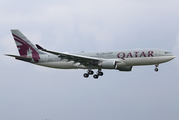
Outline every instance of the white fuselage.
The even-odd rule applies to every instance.
[[[76,53],[76,55],[80,55],[85,56],[98,58],[99,60],[108,61],[115,61],[116,63],[115,69],[120,68],[120,67],[131,66],[149,65],[153,65],[163,63],[171,60],[175,58],[176,57],[169,52],[165,50],[155,49],[137,49],[135,50],[116,51],[98,52],[86,52]],[[49,55],[45,54],[44,55],[40,55],[40,60],[38,63],[32,62],[33,63],[39,65],[53,68],[64,69],[87,69],[87,67],[77,62],[71,61],[66,59],[62,59],[56,55],[48,54]],[[107,67],[92,65],[94,66],[90,66],[91,69],[113,69],[115,68],[105,68]]]

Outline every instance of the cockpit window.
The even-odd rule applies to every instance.
[[[171,54],[171,52],[165,52],[165,54]]]

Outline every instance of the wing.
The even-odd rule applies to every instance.
[[[80,63],[82,65],[86,66],[95,65],[93,66],[98,66],[101,60],[100,58],[91,57],[79,55],[66,53],[59,52],[55,52],[53,51],[47,50],[43,48],[37,44],[36,43],[37,48],[45,52],[46,52],[56,55],[62,59],[67,59],[69,61],[74,61],[74,63]]]

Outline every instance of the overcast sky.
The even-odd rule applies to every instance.
[[[5,120],[100,120],[179,120],[179,25],[179,0],[74,0],[0,0],[0,68],[0,119]],[[19,61],[9,57],[4,56],[5,53],[18,54],[17,49],[9,29],[19,29],[33,44],[37,43],[51,50],[65,52],[96,51],[115,50],[143,48],[159,48],[171,51],[177,58],[167,63],[159,65],[159,72],[154,72],[155,66],[147,66],[133,67],[133,72],[120,72],[116,70],[103,70],[104,76],[99,78],[98,80],[94,80],[91,75],[88,79],[83,78],[83,74],[87,70],[65,70],[46,68]]]

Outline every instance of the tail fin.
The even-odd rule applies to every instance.
[[[17,48],[19,52],[20,56],[25,57],[32,57],[35,62],[37,62],[41,59],[40,58],[39,54],[44,54],[44,53],[37,49],[24,35],[18,30],[11,30],[12,34],[16,44]]]

